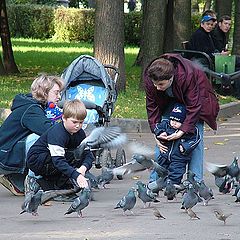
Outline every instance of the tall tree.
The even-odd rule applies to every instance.
[[[108,1],[110,0],[96,0],[95,20],[94,39],[94,55],[98,60],[104,64],[111,64],[115,66],[119,69],[119,80],[117,83],[117,90],[125,90],[126,86],[125,62],[124,51],[124,1],[120,0]]]
[[[7,15],[6,4],[5,0],[1,0],[0,3],[0,30],[1,40],[3,52],[2,51],[3,57],[3,65],[6,72],[7,73],[19,73],[19,71],[15,62],[13,53],[11,41]]]
[[[191,0],[176,0],[174,1],[173,12],[173,18],[172,22],[173,30],[172,41],[170,39],[168,40],[172,42],[173,42],[173,46],[170,50],[174,48],[181,48],[181,43],[189,39],[191,32]],[[166,28],[165,36],[168,35],[168,28]],[[181,11],[178,10],[181,9]]]
[[[223,15],[227,15],[231,16],[232,12],[232,2],[234,1],[230,0],[214,0],[216,1],[215,4],[215,10],[217,14],[218,17],[221,17]]]
[[[239,25],[240,19],[240,2],[239,0],[235,0],[234,5],[235,3],[235,14],[234,25],[233,42],[233,54],[240,55],[240,23]]]
[[[166,14],[167,2],[169,0],[149,0],[145,2],[146,11],[147,12],[143,13],[147,15],[143,18],[145,22],[143,23],[144,27],[143,36],[143,52],[142,67],[142,71],[144,71],[145,67],[148,65],[151,60],[157,57],[163,53],[164,41],[165,18]],[[138,87],[142,88],[142,81],[140,81],[140,86]]]

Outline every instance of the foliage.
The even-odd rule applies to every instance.
[[[192,15],[192,32],[195,32],[200,26],[201,14],[199,13],[195,13],[193,14]]]
[[[13,4],[9,5],[7,10],[8,12],[9,25],[12,38],[13,37],[18,37],[35,38],[44,39],[49,38],[53,35],[54,31],[53,24],[53,8],[48,6],[38,5],[31,5]]]

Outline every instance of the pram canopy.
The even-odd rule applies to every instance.
[[[99,116],[101,120],[110,121],[109,118],[113,111],[114,105],[117,99],[116,82],[117,78],[115,74],[114,81],[110,75],[107,71],[108,68],[113,69],[118,76],[117,69],[110,65],[103,66],[98,60],[91,56],[87,55],[82,55],[74,60],[63,72],[62,77],[65,82],[65,87],[62,96],[62,100],[71,99],[81,99],[84,103],[88,102],[93,103],[98,107],[95,109],[87,109],[88,114],[85,120],[85,123],[95,123],[99,121]],[[85,104],[87,108],[87,104]]]

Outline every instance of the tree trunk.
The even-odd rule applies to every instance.
[[[124,50],[124,5],[122,0],[116,0],[112,1],[106,0],[96,0],[95,24],[94,39],[94,55],[101,63],[106,64],[111,64],[119,69],[119,80],[117,83],[117,89],[125,91],[126,85],[125,63]]]
[[[142,72],[143,72],[145,68],[150,62],[152,60],[155,58],[160,56],[163,52],[164,39],[165,19],[166,14],[167,0],[147,0],[149,1],[145,1],[146,7],[146,13],[145,11],[146,16],[144,16],[144,29],[143,34],[144,32],[143,39],[143,51]],[[143,84],[141,79],[140,86],[138,87],[142,88]]]
[[[240,19],[240,4],[239,0],[235,0],[235,16],[234,25],[233,42],[233,54],[240,55],[240,23],[239,25]]]
[[[204,5],[203,12],[207,10],[211,9],[211,4],[212,0],[206,0]]]
[[[174,21],[172,25],[174,26],[173,31],[173,47],[176,48],[182,48],[182,42],[187,40],[190,38],[191,30],[191,0],[175,0],[174,3],[173,13],[173,17]],[[181,11],[178,10],[181,9]],[[164,34],[167,35],[167,33]]]
[[[6,74],[6,70],[5,72],[4,66],[2,62],[2,58],[0,54],[0,75],[5,75]]]
[[[3,62],[6,73],[19,73],[19,71],[16,64],[14,59],[11,41],[7,15],[6,4],[5,0],[1,0],[0,3],[0,30],[1,38],[3,53]]]
[[[227,15],[231,16],[232,14],[232,2],[234,1],[230,0],[216,0],[215,10],[217,14],[218,18],[219,18],[223,15]]]

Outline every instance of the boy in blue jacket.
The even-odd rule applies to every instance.
[[[159,156],[156,158],[158,163],[162,166],[168,169],[169,173],[168,177],[172,182],[174,184],[180,184],[183,176],[186,171],[186,165],[190,162],[191,158],[191,153],[196,147],[200,141],[200,137],[199,132],[197,126],[194,133],[186,133],[180,138],[172,141],[168,140],[168,136],[174,133],[176,133],[181,126],[186,117],[186,110],[185,106],[179,103],[176,103],[171,111],[169,119],[165,120],[162,120],[162,122],[157,124],[154,130],[157,139],[159,139],[161,143],[167,146],[167,150],[160,152]]]
[[[82,129],[82,125],[87,113],[84,104],[79,100],[76,99],[71,101],[67,101],[64,105],[63,109],[62,122],[57,123],[44,133],[40,137],[32,146],[29,151],[27,157],[27,167],[38,177],[28,176],[25,182],[25,194],[30,191],[34,191],[36,183],[37,182],[43,190],[56,189],[62,187],[58,185],[60,179],[65,175],[65,179],[71,180],[72,179],[76,181],[81,188],[88,187],[87,179],[85,177],[85,172],[91,168],[94,159],[93,155],[89,150],[85,150],[80,160],[75,160],[74,151],[86,137],[84,130]]]

